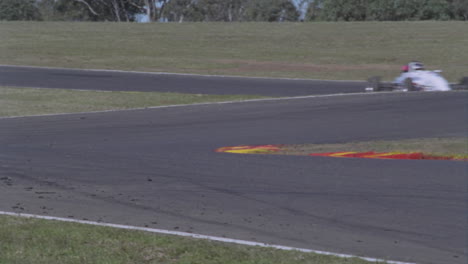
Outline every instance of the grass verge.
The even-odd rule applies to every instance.
[[[286,251],[268,248],[252,247],[201,240],[194,239],[163,235],[157,235],[147,232],[123,230],[114,228],[93,226],[81,224],[6,216],[0,216],[0,263],[45,263],[49,264],[58,263],[62,264],[83,263],[136,263],[140,264],[149,263],[181,264],[185,263],[198,264],[231,264],[271,264],[276,263],[293,264],[297,263],[322,264],[365,264],[371,263],[354,257],[348,259],[294,251]]]
[[[412,139],[389,141],[380,141],[354,142],[338,144],[314,144],[292,145],[285,145],[277,152],[273,154],[294,155],[307,155],[312,153],[348,151],[363,152],[371,151],[380,152],[420,152],[437,156],[454,156],[458,158],[468,158],[468,138],[422,138],[418,139]]]
[[[324,22],[302,23],[151,23],[147,24],[129,23],[40,22],[0,22],[0,64],[109,69],[251,76],[285,77],[364,80],[373,75],[380,75],[389,80],[398,75],[401,66],[411,60],[421,60],[431,69],[440,69],[444,71],[443,75],[451,81],[458,81],[466,72],[468,57],[468,34],[461,34],[468,31],[468,23],[461,21],[438,21],[408,22]]]
[[[11,116],[20,116],[63,113],[84,112],[110,110],[126,109],[150,107],[166,105],[188,104],[199,103],[241,100],[263,98],[259,96],[225,95],[182,94],[178,93],[138,92],[115,92],[85,91],[58,89],[14,88],[4,87],[0,87],[0,116],[6,117]]]

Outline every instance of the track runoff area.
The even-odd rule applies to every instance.
[[[346,258],[357,258],[368,261],[373,262],[393,264],[417,264],[410,262],[404,262],[388,260],[344,254],[335,253],[331,252],[300,248],[291,247],[243,240],[197,234],[175,231],[142,227],[107,223],[58,217],[8,212],[0,211],[0,215],[19,217],[39,219],[74,223],[122,229],[128,230],[141,231],[166,235],[172,235],[197,239],[201,239],[219,242],[236,244],[250,246],[254,246],[278,249],[280,250],[297,251],[307,253],[311,253]]]

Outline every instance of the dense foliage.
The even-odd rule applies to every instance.
[[[198,1],[191,1],[195,9],[200,10],[199,15],[188,19],[192,21],[267,21],[271,22],[278,21],[298,21],[299,13],[292,1],[288,0],[227,0],[223,1],[217,0],[200,0]],[[168,9],[171,10],[172,5],[168,5]],[[168,3],[175,2],[172,0]]]
[[[389,21],[412,20],[448,20],[452,19],[461,20],[468,20],[468,0],[316,0],[315,9],[309,9],[309,12],[320,12],[319,16],[311,14],[307,16],[312,19],[320,19],[330,21]]]
[[[35,0],[0,0],[0,20],[40,20],[41,16],[39,11],[36,5]]]
[[[80,21],[136,21],[138,16],[144,15],[150,21],[172,21],[176,22],[193,21],[265,21],[274,22],[303,20],[308,21],[389,21],[412,20],[468,20],[468,0],[0,0],[0,20],[57,20]]]

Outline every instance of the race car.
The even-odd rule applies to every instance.
[[[410,63],[402,67],[402,73],[392,82],[382,82],[380,76],[375,76],[368,79],[368,87],[364,90],[369,91],[438,91],[461,90],[468,90],[468,77],[463,77],[458,84],[449,83],[439,74],[441,70],[433,71],[425,70],[424,65],[419,62],[410,62]]]

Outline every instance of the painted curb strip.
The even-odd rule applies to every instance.
[[[280,150],[280,146],[278,145],[266,145],[254,146],[242,145],[244,146],[225,147],[216,149],[215,152],[239,153],[244,154],[251,154],[266,153],[275,152]]]
[[[341,158],[358,158],[381,159],[398,159],[421,160],[447,160],[464,161],[468,161],[468,159],[464,158],[458,158],[454,156],[440,156],[428,155],[421,152],[413,152],[409,153],[397,152],[351,152],[336,152],[314,153],[308,154],[308,156],[334,157]],[[266,154],[274,152],[280,151],[283,145],[242,145],[238,146],[222,147],[215,150],[215,152],[233,153],[242,154]]]
[[[451,156],[440,156],[428,155],[421,152],[413,152],[409,153],[397,152],[374,152],[337,152],[317,153],[313,153],[308,155],[311,156],[335,157],[348,158],[359,158],[382,159],[398,159],[419,160],[448,160],[465,161],[468,159],[458,158]]]
[[[250,246],[257,246],[267,248],[271,248],[283,250],[304,252],[305,253],[312,253],[332,256],[344,258],[357,258],[372,262],[381,262],[391,264],[417,264],[415,263],[403,262],[356,256],[352,255],[335,253],[324,251],[300,248],[291,247],[257,242],[235,239],[197,234],[175,231],[166,230],[133,226],[108,223],[64,218],[58,217],[9,212],[0,211],[0,215],[49,220],[53,220],[57,221],[84,224],[98,226],[115,228],[128,230],[141,231],[169,235],[173,235],[192,238],[236,244]]]

